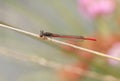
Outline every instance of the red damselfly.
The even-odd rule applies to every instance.
[[[89,38],[81,36],[68,35],[64,35],[56,34],[49,32],[40,31],[40,37],[51,37],[64,38],[74,39],[87,40],[96,41],[96,39],[94,38]]]

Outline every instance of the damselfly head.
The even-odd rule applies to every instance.
[[[40,32],[40,37],[43,37],[44,35],[43,36],[44,32],[42,29]]]

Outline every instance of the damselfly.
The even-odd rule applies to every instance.
[[[56,34],[49,32],[40,31],[40,37],[51,37],[64,38],[74,39],[87,40],[96,41],[96,39],[94,38],[89,38],[81,36],[68,35],[64,35]]]

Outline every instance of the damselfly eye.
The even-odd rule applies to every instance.
[[[44,32],[42,29],[40,32],[40,37],[43,37],[44,35],[43,36]]]

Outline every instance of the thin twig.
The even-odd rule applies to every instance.
[[[1,27],[13,30],[19,32],[23,34],[29,35],[37,38],[40,38],[38,34],[30,33],[32,32],[25,31],[21,29],[15,28],[14,27],[2,24],[0,24],[0,28]]]
[[[116,60],[116,61],[120,61],[120,58],[114,57],[100,52],[92,50],[78,46],[68,43],[57,40],[47,37],[46,36],[47,40],[51,41],[55,43],[59,43],[60,44],[69,46],[77,49],[85,51],[90,53],[104,57]],[[40,36],[36,34],[29,32],[19,29],[15,28],[11,26],[3,25],[5,24],[0,24],[0,27],[7,28],[18,32],[32,36],[38,38],[40,38]]]

